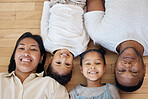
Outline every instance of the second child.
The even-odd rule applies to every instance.
[[[114,85],[107,83],[101,83],[101,79],[105,71],[107,66],[106,65],[104,54],[105,54],[105,50],[104,50],[101,48],[97,49],[99,50],[93,49],[84,52],[81,54],[80,63],[81,67],[80,68],[81,73],[83,74],[86,79],[86,85],[79,84],[79,85],[74,88],[74,89],[70,91],[70,99],[120,99],[120,97],[117,89]]]

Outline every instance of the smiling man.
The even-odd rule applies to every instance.
[[[143,82],[146,70],[146,67],[143,61],[142,55],[143,56],[144,54],[144,56],[148,55],[148,27],[147,29],[148,23],[148,1],[146,0],[104,0],[92,0],[88,0],[87,3],[87,13],[85,13],[84,18],[85,25],[88,33],[95,44],[98,44],[106,48],[111,51],[118,53],[119,55],[115,64],[115,80],[118,87],[122,90],[129,92],[134,91],[140,88]]]

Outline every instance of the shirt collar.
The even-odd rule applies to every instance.
[[[43,77],[44,72],[40,72],[42,73],[33,73],[29,75],[35,75],[37,77]],[[6,77],[16,76],[14,71],[10,72],[12,73],[8,73],[3,76]]]

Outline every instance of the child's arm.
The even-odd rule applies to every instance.
[[[50,8],[50,2],[49,1],[45,1],[44,3],[42,15],[41,24],[41,35],[43,39],[45,39],[47,35],[49,28],[48,29],[50,15],[50,10],[49,12]]]

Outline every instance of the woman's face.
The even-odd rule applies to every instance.
[[[17,47],[15,54],[15,60],[16,66],[15,73],[20,73],[18,72],[25,73],[35,73],[39,62],[41,61],[40,51],[38,43],[33,39],[31,38],[23,38],[25,39],[21,40]]]

